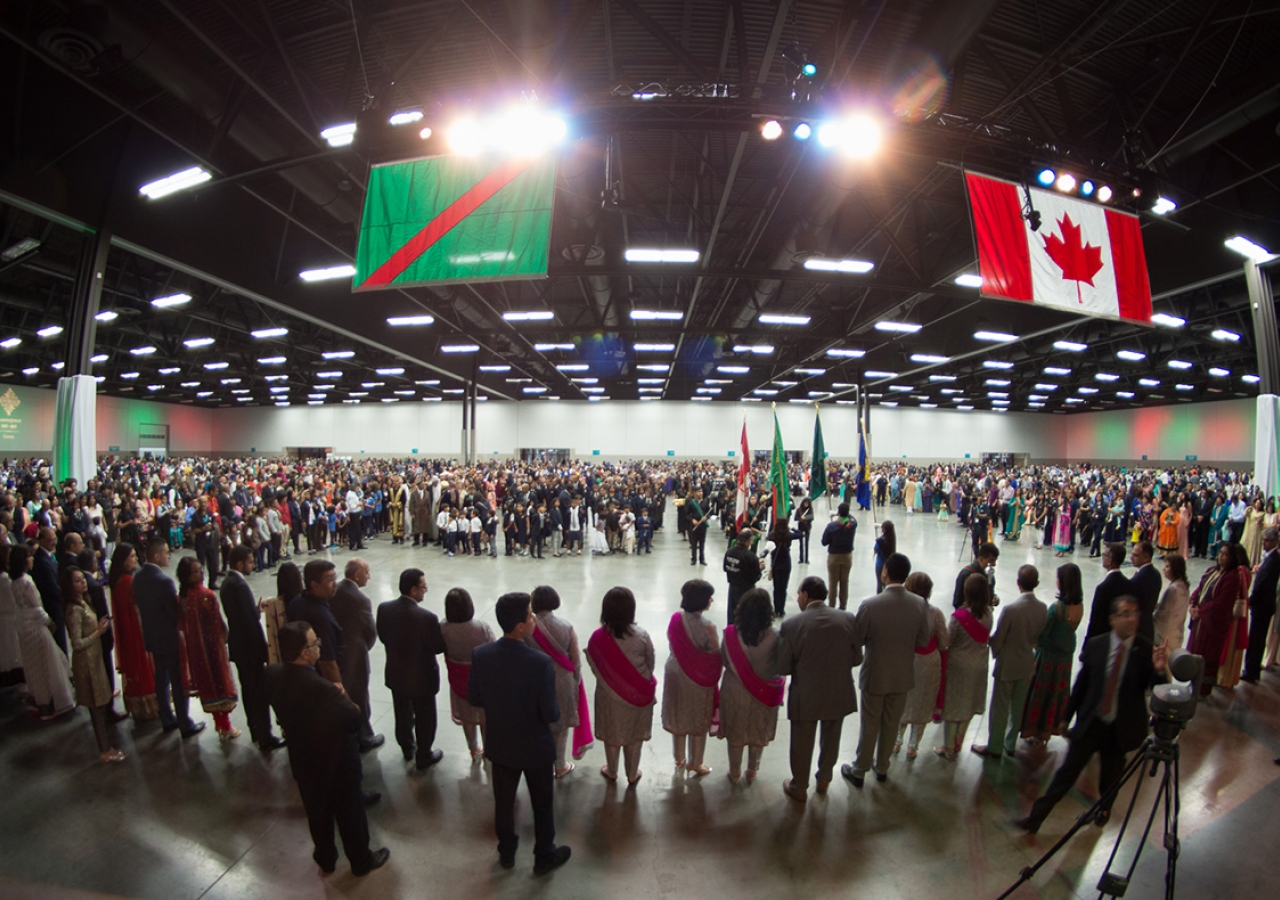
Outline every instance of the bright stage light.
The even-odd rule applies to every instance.
[[[783,131],[781,124],[775,120],[767,120],[762,126],[761,131],[762,138],[769,141],[773,141],[780,137]]]
[[[210,180],[213,175],[200,167],[196,166],[144,185],[139,188],[139,192],[153,200],[175,192],[193,187]]]
[[[389,119],[389,124],[396,126],[413,123],[422,120],[424,114],[419,110],[411,110],[395,113]]]
[[[523,104],[480,119],[464,118],[454,123],[446,132],[446,138],[455,153],[466,155],[489,151],[501,152],[511,155],[531,155],[539,153],[563,141],[567,133],[567,126],[563,119],[529,104]]]
[[[1095,190],[1095,184],[1090,180],[1086,180],[1080,183],[1080,195],[1086,197],[1092,196]]]
[[[1038,172],[1037,180],[1040,185],[1047,187],[1052,186],[1057,179],[1056,171],[1046,168]]]
[[[814,78],[817,73],[817,66],[811,62],[805,62],[801,68],[801,74],[808,78]]]
[[[818,142],[825,147],[839,147],[848,157],[861,159],[872,155],[879,147],[881,139],[881,130],[879,125],[871,116],[855,115],[843,120],[822,123],[818,130]]]
[[[1077,182],[1074,176],[1069,173],[1064,173],[1056,180],[1056,187],[1060,192],[1068,193],[1074,190]]]
[[[802,122],[795,127],[792,135],[798,140],[804,141],[809,139],[812,134],[812,128],[808,123]]]
[[[1097,190],[1096,199],[1102,203],[1107,203],[1112,199],[1113,193],[1111,188],[1107,185],[1103,185]]]
[[[1177,209],[1177,203],[1171,199],[1161,196],[1156,200],[1151,209],[1152,213],[1158,215],[1164,215]]]

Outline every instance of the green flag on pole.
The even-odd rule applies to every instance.
[[[775,429],[772,452],[770,475],[772,498],[773,521],[788,521],[791,511],[791,497],[784,450],[775,406],[773,411]]]
[[[812,456],[809,495],[811,500],[815,500],[825,495],[828,489],[825,461],[826,457],[819,412],[817,403],[815,406],[815,420],[814,443]]]
[[[556,158],[552,153],[533,157],[498,159],[490,157],[436,157],[376,166],[370,172],[356,257],[355,291],[366,291],[415,285],[539,278],[547,273]]]

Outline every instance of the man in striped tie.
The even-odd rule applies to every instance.
[[[1141,612],[1138,599],[1125,594],[1112,601],[1110,615],[1111,631],[1088,639],[1081,655],[1082,665],[1071,694],[1066,713],[1068,721],[1074,713],[1075,723],[1069,734],[1070,745],[1066,757],[1043,796],[1036,800],[1029,815],[1013,824],[1029,833],[1036,833],[1057,802],[1069,792],[1095,752],[1100,756],[1099,790],[1105,795],[1123,773],[1127,754],[1139,748],[1148,734],[1147,689],[1167,672],[1168,642],[1157,648],[1138,632]],[[1109,821],[1112,797],[1107,799],[1094,820],[1100,828]]]

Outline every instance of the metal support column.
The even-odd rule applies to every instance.
[[[477,431],[476,427],[477,411],[478,377],[478,356],[473,358],[473,364],[468,393],[470,408],[470,426],[468,464],[475,465],[477,461]]]
[[[1244,265],[1254,331],[1260,392],[1257,400],[1254,483],[1267,497],[1280,493],[1280,388],[1280,335],[1277,331],[1277,320],[1270,271],[1275,262],[1260,264],[1250,259]]]
[[[84,237],[77,271],[69,323],[66,335],[64,376],[89,374],[96,336],[96,317],[99,312],[111,236],[105,228]]]

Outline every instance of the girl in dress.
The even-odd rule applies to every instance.
[[[110,617],[99,620],[90,602],[87,579],[81,569],[71,566],[64,569],[60,578],[60,588],[64,603],[68,640],[72,650],[72,667],[77,703],[88,708],[102,761],[113,763],[123,761],[127,755],[112,747],[107,732],[107,714],[113,698],[113,693],[107,677],[102,648],[102,638],[111,626]]]
[[[1066,494],[1062,494],[1059,502],[1053,536],[1053,545],[1056,557],[1062,557],[1069,549],[1071,545],[1071,509],[1069,499]]]
[[[1156,544],[1158,550],[1165,554],[1176,552],[1178,548],[1178,510],[1174,504],[1168,504],[1160,511],[1159,518],[1158,534]]]
[[[693,579],[685,582],[681,589],[681,611],[674,614],[668,626],[668,636],[671,652],[664,669],[662,720],[664,729],[672,734],[676,767],[685,769],[696,776],[705,776],[713,770],[703,764],[707,734],[716,729],[718,689],[721,673],[720,647],[716,626],[703,616],[711,604],[714,587],[704,580]]]
[[[596,735],[605,745],[606,763],[599,771],[609,781],[617,781],[619,752],[624,756],[628,785],[635,785],[643,775],[639,767],[643,742],[650,738],[656,690],[653,644],[647,632],[635,623],[635,596],[627,587],[614,587],[607,592],[602,601],[601,626],[592,635],[588,643],[587,658],[597,679],[594,704]]]
[[[916,759],[924,728],[939,714],[942,682],[943,660],[950,646],[950,639],[946,618],[941,610],[930,605],[927,610],[931,637],[926,647],[915,649],[914,666],[914,686],[908,694],[894,749],[896,755],[900,750],[908,726],[912,727],[907,749],[907,759]],[[904,584],[906,590],[923,598],[928,605],[933,586],[931,578],[922,571],[911,572]]]
[[[594,522],[592,530],[590,552],[594,555],[609,555],[609,550],[606,529],[605,517],[597,512],[593,517]]]
[[[729,779],[735,783],[740,779],[743,748],[749,748],[746,775],[748,783],[753,782],[759,769],[764,748],[775,738],[778,710],[784,697],[784,679],[772,674],[777,644],[777,631],[772,627],[768,595],[763,589],[753,588],[743,594],[736,607],[734,624],[726,628],[721,651],[724,672],[720,690],[721,716],[719,736],[728,741]]]
[[[580,760],[593,743],[589,710],[582,678],[582,662],[575,630],[572,625],[554,613],[562,605],[558,593],[550,586],[538,586],[532,591],[531,604],[535,617],[535,631],[525,642],[550,656],[555,666],[556,695],[561,716],[551,727],[556,747],[555,777],[562,778],[576,767],[568,758],[568,741],[571,731],[573,738],[572,755],[574,760]]]
[[[1049,607],[1045,624],[1037,640],[1035,651],[1036,668],[1022,717],[1021,736],[1029,740],[1045,742],[1053,735],[1063,734],[1071,688],[1070,676],[1076,643],[1076,629],[1083,615],[1083,594],[1080,568],[1075,563],[1067,563],[1057,568],[1057,602]]]
[[[469,679],[473,651],[475,647],[494,641],[494,636],[488,624],[475,619],[473,600],[468,592],[460,587],[448,590],[445,600],[445,622],[440,626],[445,648],[445,659],[449,688],[451,715],[453,722],[461,726],[474,765],[480,763],[484,754],[483,744],[485,727],[485,714],[483,709],[472,706],[467,700]]]
[[[944,721],[944,744],[935,748],[935,752],[951,761],[956,760],[972,717],[983,714],[986,708],[989,661],[988,645],[992,621],[988,606],[990,590],[986,576],[974,573],[966,579],[963,590],[964,604],[953,613],[949,627],[950,646],[946,666],[946,687],[942,717]]]

